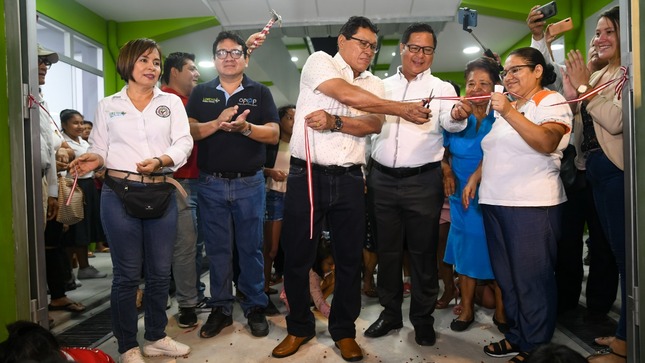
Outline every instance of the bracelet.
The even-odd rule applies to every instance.
[[[158,169],[162,169],[164,166],[163,160],[159,157],[153,157],[153,159],[155,159],[159,161],[159,165]]]

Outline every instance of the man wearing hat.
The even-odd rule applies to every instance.
[[[58,210],[58,190],[57,169],[63,170],[67,168],[67,163],[74,158],[74,151],[65,141],[62,134],[48,110],[47,106],[40,92],[35,98],[40,114],[41,167],[43,179],[43,201],[46,219],[45,238],[46,276],[51,298],[49,310],[65,310],[75,312],[81,312],[85,310],[85,306],[70,299],[65,295],[65,285],[68,280],[72,280],[68,259],[61,242],[63,225],[55,221]],[[59,58],[57,53],[43,48],[39,43],[38,48],[38,78],[40,86],[44,85],[47,73],[52,64],[58,62]]]

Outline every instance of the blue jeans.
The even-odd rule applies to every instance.
[[[264,291],[264,269],[262,249],[263,245],[263,221],[265,206],[265,196],[264,177],[262,171],[258,171],[255,175],[233,179],[219,178],[200,172],[198,199],[200,210],[199,223],[202,227],[210,270],[210,296],[209,307],[221,307],[224,315],[231,315],[234,298],[232,294],[233,260],[233,248],[237,249],[241,269],[237,286],[246,297],[241,306],[246,316],[252,307],[266,307],[268,298]]]
[[[172,263],[173,275],[176,287],[176,299],[180,307],[192,307],[196,305],[198,301],[196,285],[197,277],[197,273],[195,259],[196,253],[197,231],[197,224],[195,218],[195,211],[190,202],[191,194],[184,198],[180,193],[176,193],[178,210],[177,233]],[[184,179],[180,180],[184,185]],[[187,193],[192,192],[188,188]]]
[[[616,337],[622,340],[626,340],[626,265],[625,224],[624,177],[624,172],[615,166],[601,150],[590,152],[586,160],[587,178],[592,186],[594,200],[602,228],[614,254],[620,278],[621,296],[621,311],[616,333]]]
[[[112,328],[118,343],[118,350],[121,354],[139,345],[137,341],[137,327],[138,315],[135,303],[137,289],[143,272],[145,279],[144,309],[145,339],[149,341],[155,341],[166,337],[165,328],[167,324],[166,305],[168,294],[173,249],[176,237],[177,207],[175,198],[171,198],[170,206],[162,217],[155,219],[141,219],[132,217],[126,213],[121,200],[108,185],[104,184],[101,196],[101,211],[102,223],[110,250],[114,274],[111,293],[111,308]],[[141,183],[130,182],[136,185]]]
[[[562,205],[539,207],[513,207],[481,204],[490,258],[496,280],[503,294],[503,303],[510,330],[505,334],[505,338],[511,343],[520,347],[521,351],[532,351],[540,345],[550,342],[556,326],[557,304],[557,288],[554,274],[557,256],[557,241],[560,237]]]

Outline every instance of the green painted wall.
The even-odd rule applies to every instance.
[[[0,327],[0,341],[6,340],[7,332],[3,327],[17,319],[16,306],[15,266],[14,243],[12,212],[11,162],[9,131],[8,102],[7,75],[7,62],[5,24],[4,0],[0,0],[0,8],[4,9],[0,19],[0,86],[0,134],[0,209],[2,217],[0,221]]]

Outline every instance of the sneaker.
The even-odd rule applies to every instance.
[[[403,297],[406,298],[410,296],[411,294],[411,283],[409,282],[404,282],[403,285]]]
[[[251,309],[247,317],[249,326],[251,330],[252,335],[259,337],[267,336],[269,332],[269,328],[263,308],[256,307]]]
[[[216,307],[211,309],[211,312],[205,324],[201,327],[200,332],[200,337],[205,338],[210,338],[220,333],[223,328],[232,325],[232,316],[228,315],[225,315],[222,311],[221,307]]]
[[[83,268],[79,268],[77,275],[78,279],[86,279],[99,278],[103,278],[107,277],[107,273],[103,273],[99,271],[94,267],[90,265],[87,267]]]
[[[272,302],[270,298],[268,300],[268,304],[264,309],[264,311],[265,315],[270,316],[276,315],[280,314],[280,312],[273,302]]]
[[[179,307],[179,310],[177,318],[177,323],[179,327],[184,328],[188,328],[196,325],[198,320],[195,311],[195,307]]]
[[[159,356],[180,357],[188,355],[191,351],[190,347],[182,343],[178,342],[167,336],[159,340],[152,342],[147,341],[143,348],[143,355],[150,357]]]
[[[141,351],[139,347],[134,347],[136,348],[132,348],[124,353],[120,355],[119,362],[122,363],[145,363],[145,361],[142,355]]]

